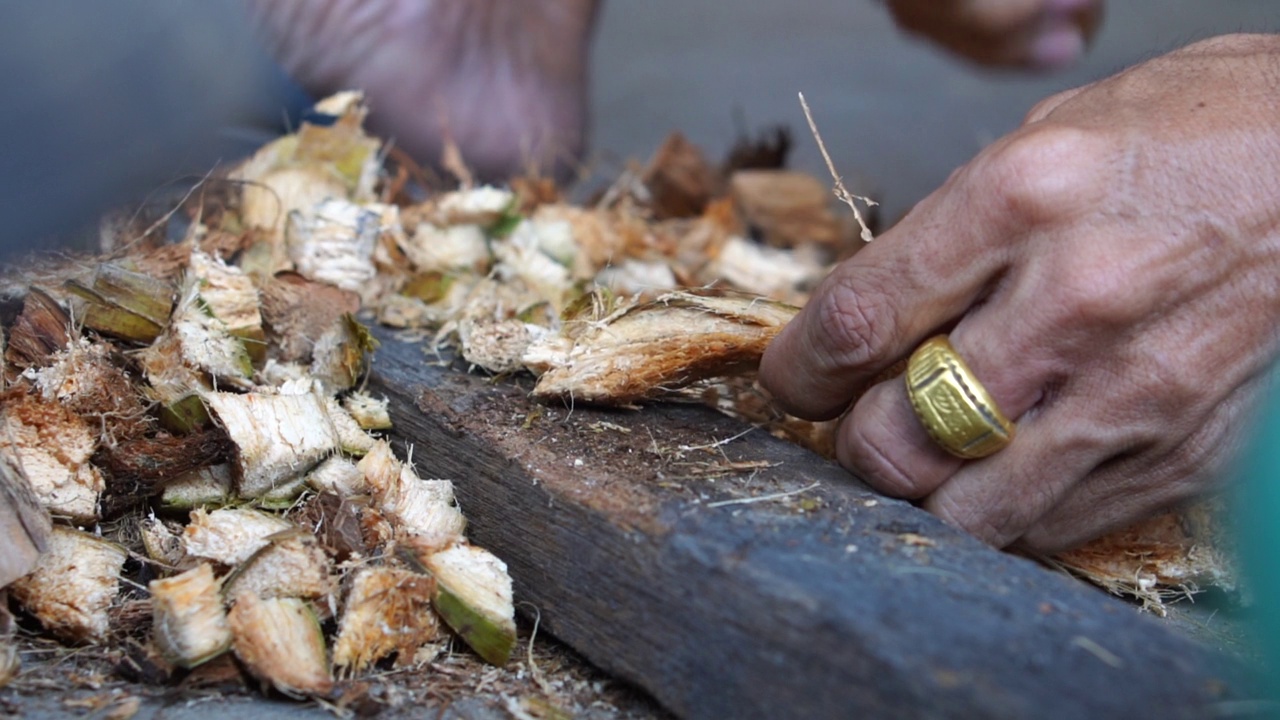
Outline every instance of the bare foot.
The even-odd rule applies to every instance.
[[[279,62],[295,80],[317,97],[342,89],[363,89],[371,105],[370,127],[422,162],[438,164],[445,134],[455,139],[471,169],[483,178],[500,180],[532,167],[565,176],[584,152],[586,125],[587,54],[598,0],[249,0],[254,19]]]

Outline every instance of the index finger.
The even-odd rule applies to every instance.
[[[994,239],[1010,232],[1006,216],[997,209],[979,210],[984,203],[972,202],[963,186],[963,170],[892,229],[834,269],[818,287],[805,307],[776,337],[762,359],[758,379],[786,411],[805,418],[824,419],[838,416],[875,376],[912,351],[926,337],[957,318],[987,291],[1009,260]]]

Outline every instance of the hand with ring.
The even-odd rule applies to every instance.
[[[1034,108],[1021,128],[991,145],[891,229],[832,271],[797,318],[780,334],[762,360],[761,380],[787,411],[813,419],[843,416],[837,441],[839,462],[886,494],[919,500],[927,510],[997,546],[1019,544],[1046,551],[1068,548],[1196,495],[1224,477],[1248,430],[1248,418],[1280,349],[1280,47],[1280,36],[1238,35],[1202,41],[1089,86],[1052,97]],[[870,385],[879,373],[915,353],[906,377]],[[978,452],[964,452],[972,437],[995,433]]]

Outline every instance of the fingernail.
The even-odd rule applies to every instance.
[[[1034,42],[1031,49],[1031,61],[1034,66],[1043,69],[1058,69],[1073,63],[1082,56],[1085,48],[1085,41],[1079,28],[1072,25],[1058,25],[1049,29],[1038,37]]]

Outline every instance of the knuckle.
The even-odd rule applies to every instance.
[[[930,510],[945,521],[996,547],[1005,547],[1019,538],[1031,527],[1035,519],[1042,516],[1051,502],[1050,494],[1046,489],[1033,486],[1016,492],[1009,488],[1002,492],[939,492],[930,506]]]
[[[1171,418],[1175,418],[1202,403],[1198,402],[1204,387],[1203,379],[1189,367],[1186,358],[1180,354],[1160,352],[1147,352],[1141,360],[1141,370],[1144,380],[1137,384],[1148,388],[1153,398],[1157,399],[1162,407],[1160,415]]]
[[[876,291],[874,282],[855,281],[846,275],[835,279],[816,300],[815,315],[817,331],[821,336],[814,344],[821,352],[823,361],[833,370],[855,367],[871,367],[883,364],[896,333],[896,328],[892,308],[886,303],[887,293]]]
[[[864,414],[859,412],[859,405],[845,422],[842,430],[838,456],[841,464],[877,490],[893,497],[916,499],[925,496],[931,488],[924,486],[895,456],[893,439],[880,431],[884,426],[878,419],[879,413]]]
[[[997,506],[976,507],[965,495],[947,494],[938,499],[931,509],[939,518],[987,543],[996,547],[1002,547],[1018,536],[1021,532],[1009,532],[1015,525],[1014,515],[1010,507],[1003,503]]]
[[[997,202],[995,210],[1019,219],[1026,225],[1057,221],[1083,212],[1097,203],[1102,184],[1098,182],[1098,159],[1105,156],[1101,141],[1095,133],[1059,124],[1044,123],[1026,126],[984,156],[979,172],[982,191]]]
[[[1070,99],[1081,92],[1081,88],[1075,88],[1056,93],[1045,98],[1036,103],[1024,117],[1023,121],[1024,125],[1040,121],[1048,117],[1051,113]]]
[[[1232,460],[1242,448],[1246,437],[1244,413],[1228,401],[1208,415],[1201,423],[1166,456],[1152,474],[1166,479],[1167,491],[1178,495],[1172,500],[1179,500],[1202,493],[1216,484],[1229,474],[1227,470]]]
[[[1064,93],[1059,93],[1045,98],[1034,104],[1024,117],[1023,123],[1027,124],[1039,121],[1048,116],[1050,112],[1061,104],[1061,97]]]
[[[1092,330],[1126,326],[1141,320],[1145,310],[1138,284],[1127,273],[1104,258],[1094,259],[1085,252],[1060,259],[1053,271],[1057,279],[1046,291],[1054,307],[1054,320],[1065,327],[1080,327]]]

